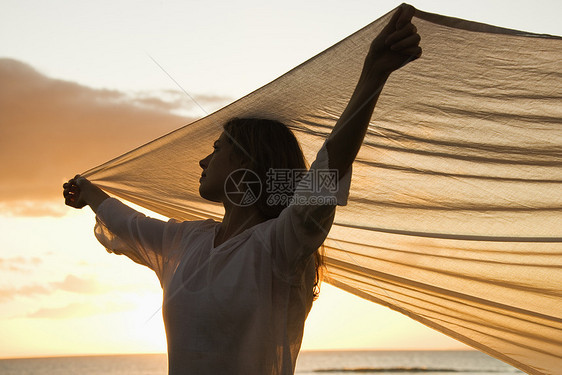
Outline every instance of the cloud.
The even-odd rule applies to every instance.
[[[100,284],[96,279],[90,278],[87,279],[78,277],[74,275],[67,275],[63,281],[51,283],[51,285],[53,288],[69,292],[84,294],[98,294],[107,292],[113,289],[109,286]]]
[[[112,313],[131,310],[137,307],[131,303],[107,303],[103,305],[99,305],[91,303],[72,303],[62,307],[48,308],[42,308],[25,316],[32,318],[62,319],[73,318],[77,318],[94,315]]]
[[[52,290],[49,286],[45,286],[36,284],[36,285],[25,286],[20,288],[4,288],[0,289],[0,302],[13,299],[14,297],[19,295],[26,296],[30,296],[42,294],[48,294],[52,292]]]
[[[0,213],[5,216],[14,217],[42,217],[46,216],[57,217],[62,217],[68,212],[67,208],[61,204],[60,200],[56,199],[39,199],[13,200],[1,201],[1,195],[0,198]]]
[[[43,284],[37,284],[25,286],[18,288],[9,287],[7,288],[0,288],[0,302],[13,299],[18,296],[30,297],[31,296],[51,294],[56,291],[64,291],[72,293],[92,295],[93,294],[101,294],[109,292],[115,289],[108,285],[100,284],[95,278],[83,278],[73,275],[67,275],[63,281],[51,282]],[[0,262],[0,267],[4,266],[4,262]],[[7,267],[11,267],[10,262],[9,262]]]
[[[197,95],[192,99],[183,92],[175,90],[162,90],[158,92],[158,97],[154,97],[155,92],[142,92],[130,97],[131,102],[140,107],[160,110],[164,109],[170,111],[177,112],[180,107],[182,112],[186,112],[193,113],[193,115],[200,116],[208,114],[220,108],[226,104],[232,101],[232,98],[218,95]]]
[[[176,115],[177,111],[195,106],[183,93],[171,90],[154,94],[146,93],[129,94],[113,90],[95,89],[70,82],[47,77],[24,63],[11,59],[0,59],[0,181],[0,212],[17,216],[60,215],[64,212],[61,184],[75,175],[109,160],[188,123],[194,119]],[[206,108],[223,105],[227,99],[219,96],[196,96],[195,100]]]
[[[0,258],[0,270],[14,271],[19,272],[24,272],[28,270],[30,266],[35,266],[42,263],[42,259],[38,257],[27,258],[19,256],[21,257],[4,258]]]

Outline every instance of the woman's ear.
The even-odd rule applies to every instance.
[[[231,157],[231,160],[235,161],[239,166],[241,168],[243,168],[250,169],[252,164],[251,163],[248,157],[242,156],[244,155],[239,155],[238,153],[234,153]]]

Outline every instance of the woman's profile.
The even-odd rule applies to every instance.
[[[163,313],[168,346],[169,374],[293,374],[302,339],[305,320],[317,295],[322,263],[320,249],[333,223],[336,205],[346,205],[351,177],[351,167],[362,143],[378,97],[390,73],[421,56],[420,37],[411,21],[415,9],[403,4],[372,43],[356,88],[346,108],[308,170],[298,141],[288,127],[274,119],[254,118],[235,118],[226,123],[210,154],[200,161],[201,173],[199,193],[203,199],[223,204],[225,211],[224,220],[177,221],[173,219],[167,222],[149,218],[112,198],[85,178],[77,176],[63,185],[66,204],[77,209],[89,205],[96,214],[96,237],[109,251],[125,255],[155,271],[163,288]]]

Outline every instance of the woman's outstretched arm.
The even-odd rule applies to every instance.
[[[161,282],[164,275],[164,264],[170,259],[169,255],[181,245],[182,236],[178,234],[182,231],[189,230],[193,227],[185,223],[181,223],[171,220],[167,222],[151,218],[127,206],[116,199],[112,198],[98,187],[85,178],[78,175],[63,185],[65,202],[69,207],[80,208],[89,205],[96,214],[96,222],[95,233],[96,237],[107,250],[112,253],[125,255],[135,262],[146,266],[155,271]]]
[[[329,157],[329,168],[337,169],[340,177],[344,176],[356,157],[364,138],[378,98],[386,81],[391,73],[421,56],[421,49],[419,45],[420,38],[415,27],[411,22],[415,10],[411,5],[402,4],[382,31],[373,41],[365,61],[360,78],[350,101],[327,140],[326,146]]]

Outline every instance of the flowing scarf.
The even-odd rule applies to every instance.
[[[354,166],[348,206],[339,207],[326,243],[327,282],[356,295],[388,307],[531,374],[555,374],[562,366],[562,37],[532,34],[419,11],[412,20],[422,37],[423,57],[394,73],[385,86]],[[282,121],[294,131],[308,160],[313,158],[343,112],[358,79],[369,44],[391,17],[391,12],[261,88],[210,115],[91,170],[83,174],[110,193],[164,215],[182,220],[222,219],[223,206],[203,200],[198,193],[200,170],[197,162],[207,154],[231,117],[265,117]]]

